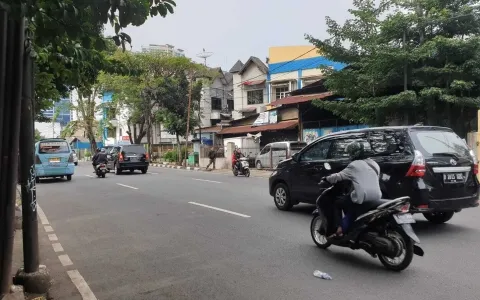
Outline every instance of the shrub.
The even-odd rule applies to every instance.
[[[168,162],[177,162],[178,156],[177,150],[176,148],[173,150],[168,151],[163,154],[163,159]],[[181,162],[185,157],[185,152],[186,148],[184,147],[181,148],[180,158]]]

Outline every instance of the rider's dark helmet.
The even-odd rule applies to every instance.
[[[97,153],[101,151],[100,150],[98,147],[96,150]]]
[[[364,144],[358,141],[353,141],[346,146],[345,151],[350,157],[353,160],[362,159],[364,156]]]

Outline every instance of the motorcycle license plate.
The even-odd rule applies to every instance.
[[[413,219],[413,215],[409,213],[404,213],[406,214],[399,214],[393,215],[394,218],[398,225],[399,224],[409,224],[414,223],[416,222],[414,218]]]

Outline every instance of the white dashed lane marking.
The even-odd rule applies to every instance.
[[[138,190],[138,188],[126,185],[120,183],[116,183],[117,185],[128,188]]]
[[[194,202],[187,202],[190,204],[207,208],[214,210],[219,211],[230,214],[238,216],[245,218],[250,218],[250,216],[243,214],[227,210],[220,208],[207,205]]]

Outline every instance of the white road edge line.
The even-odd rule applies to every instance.
[[[81,275],[78,270],[68,270],[67,273],[74,284],[77,288],[81,295],[83,300],[98,300],[84,279]]]
[[[199,206],[223,212],[238,216],[245,218],[249,218],[252,217],[244,214],[243,214],[227,210],[211,206],[194,202],[187,202],[190,204]]]
[[[61,263],[64,267],[67,266],[73,265],[73,263],[67,254],[62,254],[64,255],[59,255],[58,257]]]
[[[193,180],[206,182],[215,183],[221,183],[223,182],[208,180],[202,179],[192,178]]]
[[[44,226],[45,231],[48,232],[53,232],[54,231],[52,226],[46,225],[48,226]]]
[[[98,300],[90,288],[87,283],[81,275],[78,270],[68,270],[67,273],[81,295],[83,300]],[[49,225],[48,220],[44,212],[41,207],[37,205],[38,215],[43,225]],[[70,256],[66,255],[59,255],[58,257],[63,266],[69,265],[73,265],[73,263],[69,257]],[[57,242],[58,243],[52,243],[52,246],[55,252],[63,252],[64,250],[61,244]],[[49,241],[58,241],[58,237],[54,234],[48,234]]]
[[[90,175],[84,175],[87,177],[94,178],[94,176]]]
[[[48,234],[48,237],[50,241],[58,241],[58,236],[57,238],[56,234]]]
[[[38,217],[40,218],[42,225],[49,225],[49,222],[44,212],[40,206],[38,205],[37,206]]]
[[[63,252],[64,250],[61,244],[59,243],[53,243],[52,246],[55,252]]]
[[[158,173],[148,172],[150,174],[154,175],[158,175]]]
[[[138,190],[138,188],[126,185],[120,183],[116,183],[117,185],[132,189]]]

